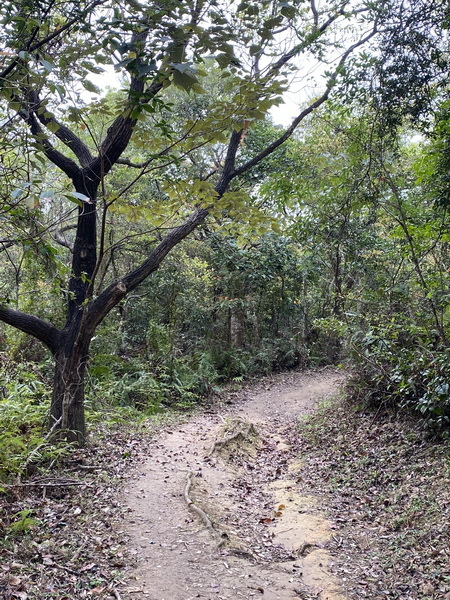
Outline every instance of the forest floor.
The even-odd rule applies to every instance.
[[[6,533],[4,545],[0,545],[0,598],[7,600],[76,600],[86,598],[126,600],[223,600],[264,598],[268,600],[339,600],[359,598],[409,600],[450,600],[450,443],[430,439],[416,422],[353,410],[338,395],[345,376],[330,369],[317,372],[279,374],[225,395],[193,414],[149,421],[139,434],[135,430],[98,428],[96,442],[87,450],[75,451],[60,471],[45,476],[37,473],[21,486],[7,488],[0,523]]]

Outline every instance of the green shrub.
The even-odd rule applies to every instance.
[[[348,384],[348,389],[352,398],[357,401],[373,408],[386,407],[410,410],[424,417],[429,425],[441,429],[448,428],[450,424],[450,388],[448,375],[450,371],[450,348],[430,342],[429,335],[415,328],[408,329],[399,325],[390,324],[374,328],[354,339],[353,352],[353,374]]]

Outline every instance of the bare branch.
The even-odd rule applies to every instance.
[[[311,8],[313,15],[315,30],[313,33],[315,39],[317,39],[330,28],[332,24],[338,20],[345,12],[345,8],[349,3],[348,1],[344,2],[339,10],[333,12],[325,22],[319,27],[319,14],[315,5],[314,0],[311,0]],[[285,53],[280,59],[273,64],[268,71],[266,77],[270,78],[277,74],[281,68],[294,58],[297,56],[311,44],[311,37],[307,37],[305,40],[293,47],[290,51]],[[352,11],[352,14],[358,14],[367,10],[365,8]]]
[[[0,320],[20,330],[37,338],[47,346],[54,355],[58,349],[60,332],[55,326],[35,316],[17,310],[5,308],[0,304]]]
[[[0,240],[0,252],[5,250],[9,248],[17,243],[17,241],[13,240]]]

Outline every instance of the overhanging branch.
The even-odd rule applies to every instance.
[[[251,169],[272,153],[290,138],[301,122],[312,112],[322,105],[328,99],[332,89],[336,82],[340,71],[350,55],[359,47],[366,43],[374,36],[377,31],[375,26],[368,34],[352,45],[344,52],[333,73],[328,80],[326,88],[323,94],[316,100],[307,107],[294,119],[290,125],[279,138],[254,157],[236,169],[231,177],[234,178],[243,174]]]
[[[184,239],[205,220],[208,215],[208,210],[204,208],[200,208],[195,211],[180,225],[171,230],[153,250],[142,264],[123,278],[114,282],[99,295],[92,303],[87,310],[86,327],[93,333],[97,326],[110,311],[126,295],[140,284],[152,273],[158,269],[162,261],[173,248]]]
[[[60,332],[55,326],[35,316],[16,310],[6,308],[0,305],[0,319],[1,321],[37,338],[47,346],[54,355],[58,351],[59,341]]]

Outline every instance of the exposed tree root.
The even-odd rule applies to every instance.
[[[194,473],[190,470],[187,474],[183,495],[189,509],[196,514],[217,541],[216,550],[218,552],[222,548],[226,546],[229,541],[229,536],[225,531],[215,528],[211,520],[203,510],[195,504],[190,495]],[[256,558],[251,552],[237,547],[227,547],[227,552],[234,555],[254,559]]]
[[[184,498],[189,508],[199,517],[202,522],[209,530],[215,534],[218,533],[214,530],[212,522],[206,513],[194,503],[189,494],[192,484],[192,479],[194,475],[192,471],[188,471],[184,492]]]

